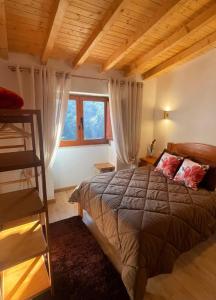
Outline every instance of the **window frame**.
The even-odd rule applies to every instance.
[[[107,130],[107,109],[109,98],[104,96],[80,95],[78,95],[70,94],[69,98],[69,102],[71,100],[75,100],[76,102],[76,110],[77,116],[76,120],[77,136],[77,140],[73,141],[74,140],[61,140],[60,143],[60,147],[69,147],[74,146],[93,145],[106,144],[110,143],[106,136]],[[84,123],[83,114],[83,102],[85,101],[89,101],[104,102],[104,138],[100,139],[96,139],[86,140],[84,138],[84,126],[83,121]]]

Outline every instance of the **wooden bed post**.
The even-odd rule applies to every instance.
[[[83,210],[80,203],[78,201],[77,205],[78,203],[78,215],[82,217],[83,219]]]

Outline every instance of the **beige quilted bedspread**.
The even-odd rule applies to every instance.
[[[145,167],[97,175],[89,181],[83,182],[74,192],[71,197],[70,201],[75,202],[80,202],[81,206],[89,213],[95,222],[99,230],[114,247],[120,256],[123,265],[122,278],[131,299],[142,299],[144,292],[147,279],[158,274],[171,272],[175,261],[180,254],[190,249],[198,243],[207,238],[216,230],[216,193],[204,190],[194,191],[176,183],[166,178],[159,173],[155,172],[153,167],[147,166]]]

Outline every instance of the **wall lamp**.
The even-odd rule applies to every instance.
[[[169,111],[163,111],[163,117],[164,119],[168,119],[169,117]]]

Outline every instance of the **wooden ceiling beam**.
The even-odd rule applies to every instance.
[[[60,28],[66,9],[68,5],[68,0],[56,0],[56,4],[52,18],[48,34],[44,49],[41,57],[41,61],[43,64],[47,63],[48,59],[49,58],[51,53],[54,46],[55,40]]]
[[[119,16],[125,8],[130,1],[131,0],[115,0],[109,9],[106,13],[103,19],[96,28],[93,32],[92,34],[83,47],[75,58],[73,62],[73,67],[75,68],[79,66],[84,63],[91,53],[91,52],[96,45],[101,39],[104,34],[110,29],[114,22]]]
[[[188,1],[184,0],[166,0],[168,1],[164,1],[164,5],[158,9],[153,17],[149,18],[143,26],[138,30],[136,34],[129,39],[128,39],[127,43],[120,48],[117,52],[113,54],[109,60],[107,61],[103,67],[103,71],[106,71],[111,69],[131,51],[131,49],[135,48],[149,31],[153,30],[171,14],[175,11],[178,4],[184,4]]]
[[[139,58],[133,63],[129,66],[129,71],[127,72],[127,76],[131,76],[142,72],[145,68],[151,59],[153,59],[155,56],[160,55],[172,48],[183,39],[189,35],[190,34],[191,35],[213,20],[216,16],[216,4],[214,4],[210,7],[209,7],[205,10],[202,9],[200,14],[188,23],[175,32],[147,53]]]
[[[0,0],[0,57],[4,59],[8,59],[8,43],[7,34],[6,19],[5,6],[5,2],[4,0]]]
[[[206,51],[210,48],[214,47],[216,44],[216,32],[212,32],[214,33],[210,34],[204,38],[195,43],[190,47],[180,52],[174,56],[144,73],[142,75],[143,80],[161,74],[161,73],[166,71],[179,64],[189,60],[189,59]]]

